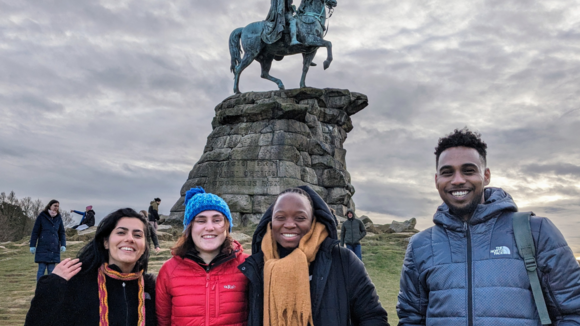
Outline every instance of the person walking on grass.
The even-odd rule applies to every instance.
[[[354,252],[357,257],[362,260],[362,250],[360,241],[366,236],[366,229],[364,224],[361,220],[357,219],[355,215],[353,210],[349,209],[347,212],[347,220],[343,222],[341,229],[341,240],[340,245],[343,246],[346,244],[346,247]]]
[[[153,242],[156,254],[157,254],[161,251],[160,247],[159,242],[156,230],[153,227],[149,222],[147,225],[149,230],[150,238],[151,241]],[[148,212],[144,210],[142,210],[138,213],[141,215],[147,220],[148,218]]]
[[[154,200],[150,202],[150,205],[148,209],[148,214],[149,222],[156,231],[158,228],[158,222],[160,219],[158,211],[161,200],[160,198],[155,198]]]
[[[52,199],[42,212],[38,216],[35,221],[30,240],[30,252],[35,255],[35,261],[38,265],[37,278],[37,282],[45,273],[51,274],[56,264],[60,262],[60,252],[66,251],[66,239],[65,230],[59,208],[59,201]]]
[[[157,280],[157,296],[156,303],[159,326],[204,325],[245,325],[247,321],[247,278],[236,268],[249,256],[243,253],[242,245],[230,236],[233,224],[229,207],[223,199],[213,194],[205,193],[203,188],[198,187],[187,191],[185,200],[184,231],[172,250],[173,257],[162,265]]]
[[[80,221],[78,225],[71,227],[74,229],[82,230],[91,227],[95,225],[95,211],[94,211],[92,206],[90,204],[88,207],[87,205],[85,212],[83,212],[75,210],[72,210],[69,212],[78,214],[82,216]]]
[[[249,280],[249,311],[248,326],[290,325],[297,326],[315,325],[320,326],[374,325],[388,326],[387,313],[381,305],[374,285],[371,281],[361,261],[349,250],[340,246],[337,237],[337,222],[324,200],[313,190],[306,185],[281,192],[262,218],[253,235],[252,254],[239,268]]]
[[[408,245],[401,275],[397,309],[400,326],[415,325],[507,325],[538,326],[544,324],[563,326],[580,325],[580,269],[563,236],[549,219],[520,213],[512,197],[501,188],[488,187],[492,175],[487,165],[487,145],[481,140],[480,135],[467,129],[462,129],[440,139],[435,151],[436,159],[435,185],[443,202],[438,208],[433,218],[435,225],[413,236]],[[525,241],[519,235],[528,235]]]
[[[122,325],[153,326],[158,325],[155,310],[155,280],[153,275],[147,273],[149,256],[147,220],[131,208],[124,208],[111,213],[100,222],[94,238],[80,250],[76,259],[67,258],[57,265],[51,275],[42,277],[39,281],[26,318],[25,326],[47,326]]]

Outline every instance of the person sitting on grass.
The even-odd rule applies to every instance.
[[[132,209],[124,208],[111,213],[100,222],[94,238],[81,249],[76,259],[65,259],[55,267],[52,274],[41,278],[37,284],[36,292],[26,317],[25,326],[48,325],[101,325],[131,325],[144,326],[157,325],[155,309],[155,281],[153,275],[147,274],[149,251],[147,244],[149,233],[146,219]]]
[[[87,206],[85,212],[74,210],[69,211],[73,214],[73,212],[82,216],[81,219],[80,223],[77,225],[72,227],[73,229],[82,230],[86,229],[95,225],[95,211],[91,208],[94,208],[91,206]]]
[[[371,281],[362,263],[353,252],[340,246],[337,237],[337,222],[327,205],[317,193],[307,186],[302,186],[283,191],[262,217],[253,236],[252,253],[239,268],[249,280],[249,311],[248,326],[269,325],[328,326],[341,325],[388,325],[387,313],[381,305],[374,285]]]

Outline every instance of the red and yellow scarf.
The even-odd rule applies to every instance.
[[[121,273],[109,268],[108,263],[104,263],[98,270],[98,290],[100,306],[99,307],[99,316],[100,314],[99,326],[109,326],[109,318],[108,295],[106,285],[106,276],[110,277],[117,280],[125,281],[138,280],[139,288],[139,302],[138,309],[139,317],[137,326],[145,326],[145,298],[144,285],[143,270],[137,273]]]

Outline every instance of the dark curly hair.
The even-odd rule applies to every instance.
[[[486,158],[487,152],[487,145],[481,138],[481,134],[474,132],[470,131],[466,126],[462,129],[456,129],[451,133],[445,137],[439,139],[438,145],[435,149],[436,161],[436,165],[438,168],[438,161],[440,156],[442,152],[450,148],[457,147],[466,147],[475,149],[479,154],[485,166],[488,163]]]

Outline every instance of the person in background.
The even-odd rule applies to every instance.
[[[327,205],[315,191],[306,186],[284,190],[266,212],[259,223],[253,236],[252,254],[239,268],[249,280],[249,311],[248,326],[268,325],[319,326],[373,325],[388,326],[387,313],[381,305],[374,285],[371,281],[361,261],[349,250],[340,246],[337,237],[337,221],[332,215]]]
[[[355,253],[358,258],[362,260],[362,250],[360,241],[366,236],[366,229],[364,224],[361,220],[357,219],[355,215],[353,210],[349,209],[347,212],[347,220],[342,224],[341,231],[341,240],[340,245],[343,246],[346,244],[347,248],[351,250]]]
[[[150,236],[151,234],[150,241],[151,239],[153,243],[155,248],[155,252],[158,253],[161,251],[156,230],[152,228],[154,227],[149,223],[147,225],[149,230]],[[148,218],[148,212],[144,210],[141,210],[139,213],[147,220]]]
[[[87,206],[85,212],[74,210],[69,211],[73,214],[73,212],[82,216],[80,221],[78,225],[71,227],[74,229],[78,229],[81,225],[85,225],[85,227],[83,227],[79,230],[85,229],[91,227],[95,225],[95,211],[91,208],[94,208],[91,206]]]
[[[244,325],[247,321],[247,278],[236,268],[249,256],[243,253],[243,247],[230,236],[233,224],[229,207],[223,199],[213,194],[207,193],[199,187],[188,191],[185,198],[184,231],[172,250],[173,257],[163,264],[159,272],[156,291],[157,295],[156,304],[159,326],[204,325]]]
[[[487,187],[491,179],[491,172],[487,165],[487,144],[482,140],[480,135],[464,128],[439,139],[435,152],[436,164],[435,185],[443,202],[436,210],[433,219],[435,225],[411,237],[407,249],[401,274],[397,308],[400,325],[521,325],[538,326],[543,324],[536,303],[538,298],[544,298],[552,325],[565,326],[580,325],[580,269],[562,234],[550,220],[543,217],[531,216],[524,227],[531,227],[529,252],[536,251],[531,260],[525,263],[516,244],[513,220],[518,208],[512,197],[501,188]],[[531,285],[536,279],[532,273],[539,277],[539,284],[533,288],[540,290],[535,301]]]
[[[46,272],[51,275],[56,263],[60,263],[60,252],[66,251],[66,238],[65,231],[59,208],[59,201],[52,199],[42,212],[38,216],[35,221],[30,240],[30,252],[35,255],[35,261],[38,265],[37,282]]]
[[[148,221],[132,209],[124,208],[111,213],[100,222],[94,238],[80,250],[76,259],[67,258],[57,265],[51,275],[42,277],[38,283],[31,305],[26,317],[25,326],[41,326],[122,325],[153,326],[158,325],[155,310],[155,280],[153,275],[147,273],[149,254],[147,243],[148,233]]]
[[[149,219],[149,223],[153,226],[154,230],[158,230],[158,222],[160,218],[158,212],[158,208],[161,202],[161,198],[155,198],[152,202],[151,200],[148,210],[149,216],[148,214]]]

